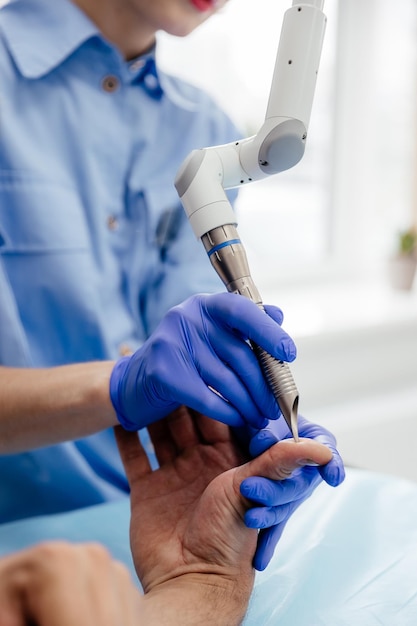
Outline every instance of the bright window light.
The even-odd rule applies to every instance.
[[[290,171],[250,185],[241,190],[237,206],[239,232],[246,248],[254,277],[261,281],[276,280],[286,272],[323,262],[328,252],[328,214],[330,207],[334,77],[336,53],[337,3],[331,0],[325,8],[328,22],[320,66],[305,155],[300,163]],[[219,14],[214,16],[187,38],[181,40],[161,34],[159,56],[164,69],[206,89],[221,105],[237,123],[242,130],[242,136],[249,136],[257,132],[264,120],[284,13],[292,4],[271,0],[231,0]]]
[[[301,162],[291,170],[243,188],[237,205],[239,230],[248,253],[253,275],[260,288],[326,277],[343,278],[383,273],[398,231],[417,221],[417,186],[414,181],[416,168],[417,4],[414,0],[401,0],[400,4],[387,0],[350,0],[346,2],[326,0],[323,7],[328,19],[305,155]],[[208,90],[242,128],[242,137],[254,134],[263,122],[284,13],[293,3],[275,0],[231,0],[223,10],[185,39],[160,36],[160,61],[164,68]]]

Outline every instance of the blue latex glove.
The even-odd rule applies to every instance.
[[[117,362],[110,378],[110,395],[120,423],[125,429],[136,430],[164,417],[182,404],[208,416],[232,426],[242,426],[246,422],[259,429],[268,423],[267,418],[276,419],[280,414],[279,408],[263,376],[256,357],[247,340],[252,340],[277,359],[291,361],[295,358],[296,350],[293,342],[281,327],[282,313],[277,307],[266,306],[264,311],[247,298],[231,293],[194,296],[169,311],[152,335],[136,353]]]
[[[254,568],[260,571],[264,570],[272,558],[276,546],[291,515],[313,492],[323,479],[331,486],[338,486],[345,478],[344,464],[336,448],[336,441],[333,435],[321,426],[312,423],[300,416],[298,423],[300,437],[313,439],[329,447],[333,453],[333,459],[324,466],[305,466],[295,471],[290,478],[282,481],[275,481],[261,477],[251,477],[244,480],[240,487],[241,494],[259,505],[248,510],[245,515],[245,522],[248,527],[260,529],[257,547],[254,559]],[[270,422],[267,427],[257,432],[250,441],[249,452],[255,458],[278,441],[292,437],[285,420],[281,419],[275,422]]]

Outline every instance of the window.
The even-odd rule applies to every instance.
[[[241,189],[237,207],[240,233],[248,254],[253,274],[262,277],[264,282],[284,278],[284,273],[323,262],[329,250],[328,235],[331,184],[332,138],[337,19],[337,3],[329,0],[327,27],[309,130],[306,152],[301,162],[291,170]],[[231,0],[222,12],[214,16],[187,38],[181,40],[164,36],[160,38],[160,62],[165,69],[207,89],[239,125],[242,129],[242,136],[249,136],[257,132],[264,120],[284,13],[292,4],[268,0],[257,3],[252,0]]]
[[[338,67],[336,99],[335,167],[333,177],[333,199],[336,209],[332,226],[333,253],[341,264],[350,265],[358,271],[371,270],[380,276],[385,270],[385,262],[391,252],[397,231],[407,227],[417,218],[414,180],[416,164],[416,70],[417,5],[414,0],[402,0],[400,4],[387,0],[350,0],[340,3],[340,20],[338,40]]]
[[[242,189],[238,203],[239,231],[247,250],[255,280],[261,288],[330,275],[344,277],[367,273],[382,273],[397,231],[417,219],[417,194],[413,184],[415,164],[416,61],[417,5],[414,0],[402,0],[400,4],[387,0],[350,0],[346,2],[326,0],[324,8],[328,21],[305,155],[302,161],[293,169]],[[263,120],[284,13],[293,3],[273,0],[230,0],[224,10],[183,40],[160,36],[160,62],[168,70],[206,88],[243,128],[245,136],[256,132]]]

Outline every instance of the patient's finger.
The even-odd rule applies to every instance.
[[[156,457],[160,467],[161,467],[174,461],[177,456],[177,451],[176,446],[172,438],[170,429],[166,419],[162,419],[148,426],[148,432],[153,445]]]
[[[314,464],[323,465],[329,462],[332,457],[332,452],[325,446],[313,440],[305,439],[301,439],[298,443],[291,440],[284,440],[274,445],[263,453],[262,455],[238,468],[235,475],[240,484],[244,479],[250,476],[261,476],[277,480],[283,480],[289,478],[294,470],[304,465]]]
[[[174,461],[180,453],[188,447],[193,447],[199,443],[199,436],[193,418],[186,407],[181,406],[166,417],[150,425],[148,430],[158,462],[161,467]]]
[[[116,426],[114,429],[115,436],[122,462],[125,469],[129,484],[131,485],[138,480],[152,471],[147,455],[141,443],[137,432],[132,432],[124,430],[121,426]]]
[[[196,446],[200,443],[199,435],[193,415],[190,412],[188,408],[182,405],[177,409],[167,416],[166,420],[168,424],[172,439],[176,446],[179,453],[183,452],[185,449]]]
[[[201,438],[204,443],[211,444],[225,442],[230,442],[233,438],[231,428],[226,424],[208,417],[202,414],[192,410],[190,410],[191,415],[193,416]]]

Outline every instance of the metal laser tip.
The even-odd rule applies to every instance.
[[[284,418],[293,437],[295,442],[299,442],[298,425],[298,406],[299,396],[291,394],[286,394],[279,397],[279,403],[280,409]]]

